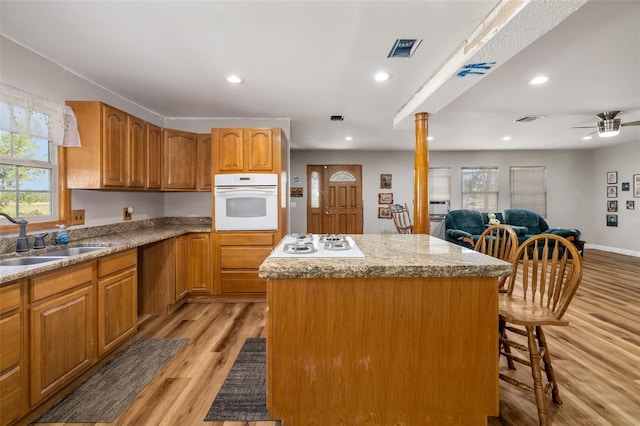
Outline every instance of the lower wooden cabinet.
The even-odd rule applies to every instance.
[[[266,280],[258,277],[258,268],[273,250],[275,242],[275,233],[265,232],[229,232],[216,234],[219,242],[217,248],[219,255],[219,268],[215,268],[219,273],[220,293],[266,293]]]
[[[27,359],[27,347],[23,298],[24,292],[23,281],[13,282],[0,287],[0,425],[4,426],[22,417],[28,411],[28,382]]]
[[[182,299],[188,293],[188,275],[189,269],[188,236],[181,236],[176,238],[175,245],[175,262],[176,266],[175,271],[175,285],[174,287],[175,291],[174,302]]]
[[[95,261],[65,268],[29,280],[32,298],[29,312],[30,326],[30,402],[32,406],[54,393],[96,361],[95,331],[96,327],[95,290]]]
[[[98,297],[97,310],[98,332],[98,356],[102,356],[137,332],[137,251],[134,249],[102,258],[98,260]]]
[[[212,261],[211,256],[210,241],[210,233],[195,233],[187,235],[187,259],[188,269],[187,273],[188,285],[188,291],[191,293],[211,293]]]

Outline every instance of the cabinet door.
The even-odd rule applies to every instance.
[[[102,185],[108,187],[125,187],[125,175],[126,163],[127,115],[123,112],[107,105],[103,105],[103,127],[102,150]]]
[[[146,188],[151,189],[160,189],[162,184],[162,137],[161,128],[146,122]]]
[[[176,264],[175,271],[176,271],[175,282],[175,298],[174,302],[178,301],[187,294],[188,290],[189,270],[188,261],[189,263],[188,242],[188,238],[184,236],[176,238],[175,254],[176,254],[175,260]]]
[[[59,389],[85,369],[89,367],[95,359],[94,333],[95,325],[94,292],[92,282],[60,296],[55,296],[33,305],[30,311],[31,339],[30,355],[31,377],[31,386],[30,401],[33,406]]]
[[[126,269],[98,280],[98,356],[102,356],[137,331],[137,286],[136,271],[135,267]]]
[[[22,281],[14,284],[8,284],[0,287],[0,425],[6,425],[19,418],[26,412],[27,402],[28,385],[25,381],[28,377],[25,358],[27,349],[26,333],[22,303]]]
[[[247,129],[246,143],[247,151],[247,171],[256,171],[260,172],[271,171],[273,170],[273,137],[271,129]]]
[[[189,280],[189,286],[188,290],[191,292],[211,293],[211,267],[210,244],[210,234],[201,234],[193,234],[189,235],[188,255],[189,268],[188,266]]]
[[[164,134],[163,153],[163,189],[188,190],[196,190],[197,186],[196,172],[197,164],[197,135],[193,133],[183,132],[172,130],[165,130]]]
[[[211,191],[212,185],[211,151],[211,133],[207,134],[198,134],[198,190],[205,191]]]
[[[244,138],[243,129],[214,129],[214,133],[217,143],[217,163],[219,171],[225,172],[229,172],[233,171],[240,172],[244,171]]]
[[[145,122],[138,118],[128,115],[127,120],[128,137],[127,142],[128,147],[127,152],[127,187],[134,188],[145,188],[146,172],[146,133]]]

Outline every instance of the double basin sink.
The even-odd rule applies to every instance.
[[[82,246],[84,247],[72,247],[55,250],[43,253],[42,255],[33,255],[0,260],[0,267],[5,266],[26,266],[60,260],[67,257],[79,255],[106,249],[109,247]]]

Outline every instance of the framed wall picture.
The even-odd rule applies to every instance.
[[[618,175],[617,171],[609,171],[611,172],[607,172],[607,184],[616,184],[618,180],[617,174]]]
[[[380,177],[380,189],[391,189],[392,187],[392,175],[390,174],[381,174]]]
[[[621,190],[624,191],[629,191],[630,189],[630,183],[628,182],[625,182],[621,183]]]
[[[391,209],[390,207],[378,207],[378,218],[385,219],[390,219],[392,218]]]
[[[378,204],[392,204],[393,202],[393,193],[379,193],[378,196]]]
[[[303,187],[291,187],[290,190],[290,196],[293,197],[300,198],[298,197],[303,197]]]
[[[618,186],[607,186],[607,198],[616,198],[618,194],[617,187]]]
[[[606,216],[607,226],[613,227],[617,227],[618,225],[618,215],[616,214],[607,214]]]
[[[612,201],[608,201],[607,204],[607,212],[618,212],[618,201],[616,200]]]
[[[634,174],[633,177],[633,194],[634,198],[640,198],[640,174]]]
[[[634,210],[635,208],[635,202],[632,200],[627,200],[626,202],[626,206],[627,210]]]

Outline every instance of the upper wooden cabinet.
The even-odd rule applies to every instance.
[[[146,183],[145,187],[148,189],[154,189],[159,190],[162,186],[162,130],[160,127],[147,123],[146,124]]]
[[[163,151],[163,179],[162,190],[197,190],[197,161],[198,151],[197,134],[186,132],[176,130],[164,129]]]
[[[160,153],[153,143],[157,140],[156,144],[160,144],[160,127],[150,126],[145,121],[98,101],[68,101],[67,103],[74,111],[77,118],[82,147],[66,149],[67,181],[68,187],[74,189],[160,189],[160,184]],[[157,157],[149,157],[150,150]],[[154,181],[148,181],[149,175]]]
[[[128,133],[127,144],[127,163],[126,186],[130,188],[145,188],[147,175],[146,171],[147,159],[147,140],[146,125],[145,121],[127,114],[127,129]]]
[[[263,172],[277,172],[279,168],[281,130],[276,128],[228,128],[224,129],[211,129],[214,143],[213,155],[214,173]]]
[[[198,151],[197,185],[198,190],[203,191],[211,191],[212,185],[212,179],[211,150],[212,152],[211,133],[201,134],[197,135]]]

